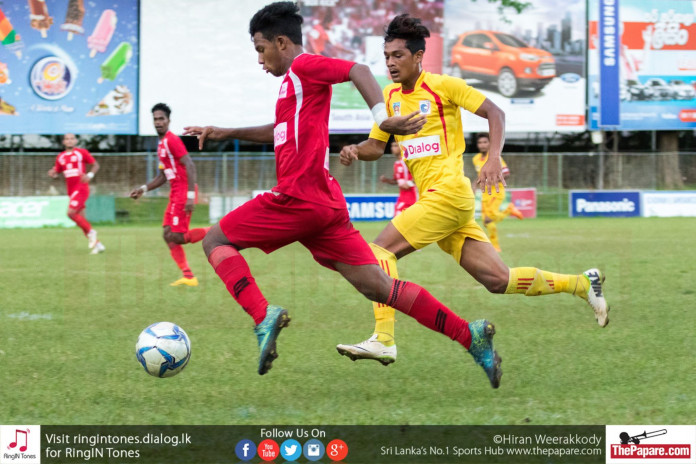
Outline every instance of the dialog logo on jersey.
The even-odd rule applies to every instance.
[[[402,152],[404,159],[414,159],[437,155],[441,154],[440,135],[432,135],[434,136],[421,137],[400,142]]]
[[[287,140],[287,122],[283,122],[274,127],[274,147],[284,144]]]
[[[641,425],[627,425],[623,426],[606,426],[607,463],[622,463],[626,464],[652,462],[668,462],[676,464],[696,464],[696,456],[693,452],[696,448],[696,426]]]
[[[243,461],[249,461],[256,456],[256,446],[254,442],[248,439],[243,439],[239,441],[235,447],[235,453],[238,458]]]
[[[41,437],[40,426],[36,425],[4,425],[0,427],[0,464],[12,463],[29,464],[40,464],[41,460]]]

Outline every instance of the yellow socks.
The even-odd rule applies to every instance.
[[[394,344],[394,333],[395,313],[394,309],[384,304],[373,302],[373,307],[376,323],[374,332],[377,336],[377,340],[386,346],[390,346]],[[370,246],[381,268],[392,278],[398,278],[397,265],[397,259],[395,255],[387,250],[371,242]]]
[[[565,292],[587,299],[587,291],[590,285],[584,275],[574,275],[558,274],[531,267],[510,268],[510,276],[507,289],[504,293],[521,293],[527,296],[534,296]]]

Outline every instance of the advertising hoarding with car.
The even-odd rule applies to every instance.
[[[529,132],[552,131],[575,132],[585,130],[585,49],[586,17],[585,0],[569,0],[565,2],[561,13],[556,0],[532,0],[529,8],[518,14],[509,9],[499,10],[498,5],[484,1],[464,0],[445,0],[445,44],[443,69],[445,73],[464,78],[505,111],[507,118],[507,132]],[[465,131],[484,131],[488,129],[486,120],[462,111]]]
[[[616,29],[620,38],[616,53],[619,65],[619,119],[617,128],[624,130],[676,130],[696,127],[696,0],[613,0],[619,19]],[[589,0],[588,98],[589,108],[589,127],[594,130],[600,127],[602,84],[599,77],[602,60],[600,53],[600,32],[613,25],[599,24],[601,8],[607,0]]]

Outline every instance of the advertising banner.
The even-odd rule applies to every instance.
[[[611,94],[619,96],[620,124],[618,128],[622,130],[678,130],[696,127],[696,0],[620,0],[589,0],[588,96],[590,129],[598,129],[606,111],[604,99]],[[615,57],[619,67],[619,89],[605,89],[606,81],[600,78],[600,68],[611,56],[603,52],[604,47],[602,34],[612,27],[609,23],[600,24],[600,13],[612,7],[611,2],[618,8],[618,19],[615,31],[620,38]]]
[[[586,7],[584,0],[570,0],[563,2],[561,9],[557,0],[531,0],[531,6],[519,14],[507,10],[499,11],[498,5],[485,1],[463,0],[445,0],[444,28],[445,32],[444,73],[464,77],[468,83],[482,92],[506,112],[506,130],[510,132],[530,132],[551,131],[576,132],[585,130],[585,64]],[[488,131],[487,121],[477,116],[462,110],[465,131]]]
[[[526,218],[536,218],[537,214],[537,205],[536,188],[509,188],[505,190],[510,193],[510,200],[523,215]]]
[[[305,50],[312,53],[354,61],[368,65],[382,88],[390,84],[383,52],[385,28],[395,16],[406,13],[419,18],[429,30],[431,35],[426,41],[426,52],[424,56],[423,67],[427,72],[442,73],[443,45],[442,33],[443,15],[443,5],[442,1],[422,2],[411,1],[397,2],[390,0],[357,1],[353,0],[309,0],[301,2],[304,21],[303,30]],[[334,85],[329,127],[332,133],[369,132],[372,127],[374,120],[370,111],[357,89],[350,83]]]
[[[375,221],[390,220],[394,217],[395,207],[399,195],[379,195],[375,194],[369,195],[349,194],[345,196],[351,221]]]
[[[642,202],[643,216],[648,217],[675,217],[679,216],[688,217],[696,217],[696,192],[692,191],[659,191],[654,192],[643,192],[642,197]]]
[[[600,91],[600,127],[615,127],[620,125],[620,110],[619,87],[620,75],[619,70],[620,66],[619,55],[619,0],[600,0],[599,41]]]
[[[68,196],[34,196],[30,197],[0,197],[0,228],[33,228],[47,226],[56,226],[71,227],[76,225],[66,214],[68,208],[69,200]]]
[[[636,217],[641,216],[641,191],[626,191],[620,190],[614,191],[605,190],[601,191],[569,191],[569,217]]]
[[[0,110],[0,132],[10,134],[62,134],[68,132],[84,134],[133,134],[137,131],[138,64],[138,0],[107,1],[103,0],[35,0],[19,1],[0,2]]]

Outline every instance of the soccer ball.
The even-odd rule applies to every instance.
[[[158,322],[149,326],[141,332],[136,344],[136,357],[147,373],[156,377],[171,377],[182,371],[189,362],[191,354],[190,340],[184,330],[170,322]]]

